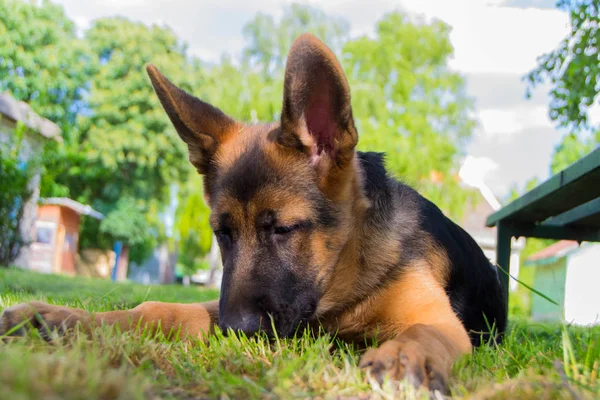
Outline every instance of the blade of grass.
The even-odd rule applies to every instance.
[[[507,272],[507,271],[497,264],[495,264],[497,268],[501,270],[503,273],[507,275],[532,292],[543,298],[551,303],[555,305],[560,306],[557,302],[541,292],[521,281]]]

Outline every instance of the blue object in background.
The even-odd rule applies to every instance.
[[[116,282],[117,274],[118,264],[120,256],[122,249],[122,242],[118,241],[116,241],[114,245],[113,249],[116,255],[115,259],[115,263],[112,272],[111,280]]]

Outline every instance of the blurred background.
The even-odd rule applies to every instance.
[[[151,62],[177,85],[243,121],[269,121],[279,119],[285,58],[292,42],[300,33],[310,31],[326,42],[340,58],[350,83],[360,149],[386,152],[388,169],[438,205],[473,236],[489,258],[495,260],[496,230],[484,227],[488,215],[593,150],[600,141],[597,97],[599,68],[597,55],[598,1],[512,0],[330,0],[295,3],[285,1],[97,0],[62,0],[46,1],[0,0],[0,265],[15,265],[35,271],[134,281],[147,284],[174,283],[220,286],[220,256],[208,224],[209,211],[203,200],[201,180],[187,161],[186,151],[152,91],[144,67]],[[564,276],[578,243],[520,238],[513,243],[512,274],[530,286],[543,286],[549,297],[565,300]],[[543,319],[561,319],[560,308],[550,307],[513,279],[510,310],[517,315]],[[544,260],[563,258],[560,271],[546,269]]]

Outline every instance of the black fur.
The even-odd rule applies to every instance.
[[[486,343],[489,339],[490,328],[494,326],[498,333],[504,332],[506,326],[507,310],[507,304],[497,270],[490,262],[472,237],[459,226],[448,218],[430,201],[421,196],[421,226],[424,231],[432,235],[435,239],[447,252],[451,266],[451,273],[445,289],[450,299],[451,305],[465,326],[473,344],[477,346],[481,344],[481,338]]]
[[[372,152],[359,152],[358,154],[361,166],[365,172],[364,181],[364,188],[369,199],[373,206],[371,210],[376,210],[376,212],[372,212],[370,216],[374,223],[385,223],[389,221],[393,214],[393,182],[388,176],[384,164],[383,154]]]
[[[228,191],[230,195],[237,199],[244,204],[249,202],[260,188],[265,187],[278,181],[279,179],[276,172],[273,168],[269,168],[267,158],[258,145],[254,145],[247,150],[226,173],[223,177],[217,179],[218,185],[215,189],[214,195],[217,197],[222,190]]]

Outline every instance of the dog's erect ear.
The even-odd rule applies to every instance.
[[[212,157],[217,147],[233,129],[235,121],[217,108],[187,93],[173,84],[161,74],[159,70],[153,65],[149,64],[146,69],[156,93],[160,101],[182,140],[188,145],[190,162],[195,166],[199,173],[203,174],[207,172]]]
[[[283,108],[281,118],[282,126],[279,142],[285,146],[298,148],[310,155],[315,162],[320,162],[324,155],[338,166],[342,166],[351,158],[358,139],[357,132],[353,121],[349,86],[341,66],[332,51],[322,42],[311,34],[304,34],[295,40],[288,56],[285,74]]]

